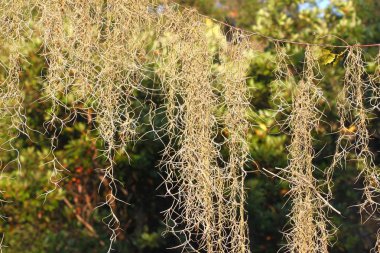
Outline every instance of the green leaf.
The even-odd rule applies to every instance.
[[[315,53],[316,57],[321,64],[326,65],[334,62],[336,59],[338,55],[334,53],[327,49],[321,48],[319,48],[319,47],[315,49]]]
[[[319,49],[317,53],[318,59],[323,65],[327,65],[334,62],[337,57],[337,54],[331,52],[330,50],[326,49]]]

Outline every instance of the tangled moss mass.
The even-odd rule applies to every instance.
[[[288,1],[179,1],[180,5],[166,1],[132,0],[26,0],[12,1],[0,0],[0,116],[2,216],[2,250],[21,253],[32,244],[30,252],[201,252],[213,253],[284,252],[298,253],[337,252],[380,252],[379,213],[380,176],[379,163],[379,46],[360,46],[357,41],[367,44],[380,39],[372,23],[380,21],[376,13],[377,1],[331,1],[327,7],[321,7],[318,2]]]

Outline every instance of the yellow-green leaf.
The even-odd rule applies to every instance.
[[[334,62],[337,56],[338,55],[333,53],[329,50],[325,49],[320,49],[319,55],[318,59],[319,57],[320,62],[324,65],[326,65]]]

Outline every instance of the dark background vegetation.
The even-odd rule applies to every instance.
[[[110,234],[102,220],[109,212],[104,208],[96,208],[102,201],[106,193],[102,187],[98,190],[102,174],[99,168],[106,167],[106,161],[100,157],[97,149],[102,145],[94,138],[95,134],[88,123],[92,121],[91,112],[83,112],[74,123],[67,126],[60,136],[56,155],[68,171],[64,173],[66,177],[60,184],[60,188],[45,197],[44,193],[53,187],[49,182],[51,168],[49,164],[50,149],[49,140],[34,131],[29,139],[22,135],[15,143],[21,154],[22,170],[13,165],[7,166],[0,183],[2,198],[10,202],[2,204],[1,214],[9,217],[0,223],[0,231],[5,233],[5,252],[49,253],[54,252],[70,253],[89,252],[97,253],[106,252]],[[340,44],[344,42],[326,34],[337,35],[349,43],[371,43],[380,42],[380,8],[378,0],[299,1],[295,0],[181,0],[181,4],[196,7],[200,12],[245,29],[257,31],[270,36],[301,41]],[[281,233],[286,227],[288,209],[287,196],[288,184],[258,171],[261,167],[275,172],[275,167],[285,167],[287,163],[286,146],[290,141],[276,126],[271,98],[275,64],[273,45],[257,37],[260,48],[252,62],[247,81],[251,93],[250,100],[253,109],[258,114],[252,117],[252,128],[248,136],[253,163],[247,164],[248,175],[246,183],[248,197],[247,204],[251,246],[253,252],[275,252],[285,243]],[[118,204],[115,208],[123,227],[115,246],[115,252],[140,253],[181,252],[177,249],[167,249],[178,244],[170,234],[162,235],[165,229],[161,212],[170,206],[170,200],[162,197],[165,189],[161,187],[162,179],[158,166],[163,145],[153,134],[148,134],[127,148],[130,159],[123,155],[117,156],[115,172],[117,179],[124,183],[119,192],[119,197],[130,205]],[[331,252],[368,252],[374,241],[376,226],[372,220],[362,225],[358,209],[352,206],[361,202],[361,180],[356,180],[358,173],[357,166],[352,162],[343,170],[337,170],[334,177],[334,196],[333,205],[342,212],[342,217],[331,213],[331,218],[339,229]],[[323,171],[331,161],[330,155],[334,152],[338,123],[335,107],[336,94],[340,90],[343,74],[342,67],[344,56],[334,62],[321,66],[325,77],[321,83],[328,103],[324,104],[324,122],[316,132],[315,148],[319,153],[314,163]],[[36,102],[41,96],[39,92],[46,69],[46,62],[39,54],[40,44],[36,42],[31,44],[25,49],[29,64],[24,63],[21,75],[25,98],[24,102],[30,127],[42,131],[43,123],[48,119],[49,105]],[[379,165],[378,157],[380,133],[378,116],[374,115],[370,128],[372,136],[371,144]],[[288,45],[287,49],[298,72],[302,70],[303,48]],[[374,71],[372,60],[378,49],[365,49],[368,72]],[[10,161],[15,155],[11,153],[1,152],[2,161]],[[149,131],[149,127],[141,127],[140,134]]]

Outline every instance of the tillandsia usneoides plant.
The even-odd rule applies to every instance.
[[[329,170],[330,178],[334,168],[338,166],[343,167],[352,152],[355,156],[360,172],[359,177],[363,177],[364,181],[363,196],[364,201],[359,206],[362,217],[368,216],[364,220],[370,219],[378,210],[379,206],[377,199],[380,191],[379,172],[374,163],[374,157],[369,147],[370,134],[367,128],[369,120],[369,114],[371,109],[366,109],[366,94],[373,90],[369,82],[365,81],[365,67],[363,59],[362,50],[356,46],[351,46],[348,50],[344,64],[345,72],[342,91],[340,93],[337,101],[337,105],[340,118],[340,123],[339,136],[336,145],[336,150],[334,155],[332,164]]]
[[[246,174],[244,167],[249,157],[249,150],[246,138],[249,128],[249,124],[247,116],[250,109],[250,105],[248,99],[248,90],[246,82],[247,71],[249,67],[250,59],[247,55],[251,48],[250,39],[245,37],[243,33],[234,33],[226,37],[231,39],[219,52],[221,62],[220,67],[221,71],[220,76],[221,87],[222,105],[225,109],[222,119],[222,124],[224,128],[222,132],[228,151],[228,157],[225,159],[223,187],[226,194],[225,198],[227,209],[219,205],[220,212],[219,217],[224,217],[224,220],[219,220],[223,233],[220,237],[224,237],[225,245],[230,245],[230,247],[225,247],[227,252],[249,252],[248,228],[245,211],[245,190],[244,181]]]
[[[140,115],[137,112],[136,104],[141,103],[136,99],[134,94],[139,91],[146,92],[142,84],[144,77],[144,63],[145,47],[144,34],[149,30],[151,21],[147,13],[147,1],[108,1],[105,9],[104,26],[102,32],[101,40],[98,51],[101,58],[99,64],[101,66],[93,86],[92,107],[96,115],[97,128],[100,138],[105,144],[104,154],[107,158],[109,162],[109,166],[104,169],[104,177],[102,181],[108,186],[109,190],[105,204],[110,207],[111,214],[108,224],[110,229],[114,232],[114,237],[110,239],[115,241],[119,225],[119,221],[116,215],[115,202],[117,199],[117,182],[114,178],[114,157],[119,150],[123,150],[125,146],[135,138]]]
[[[318,104],[323,100],[322,90],[317,85],[319,81],[319,67],[317,59],[313,53],[314,47],[307,46],[305,53],[305,59],[303,73],[303,77],[295,88],[292,98],[292,110],[287,121],[290,127],[291,142],[288,147],[289,153],[289,164],[285,171],[290,184],[291,211],[289,215],[291,228],[284,233],[288,242],[287,249],[288,252],[312,253],[313,252],[328,252],[329,240],[332,233],[328,226],[333,226],[328,219],[325,208],[327,204],[319,187],[319,183],[313,174],[316,168],[313,163],[315,152],[313,148],[313,138],[312,133],[318,125],[321,117],[321,113],[318,108]]]
[[[119,220],[116,215],[118,183],[114,177],[114,158],[117,152],[122,151],[134,139],[140,115],[136,112],[138,108],[134,95],[136,91],[147,92],[141,83],[144,78],[145,50],[147,34],[152,29],[151,25],[153,16],[148,12],[148,1],[124,0],[98,1],[54,1],[39,4],[41,15],[39,23],[43,30],[42,34],[44,50],[44,55],[48,64],[47,77],[45,81],[44,93],[46,98],[52,105],[50,119],[46,124],[46,130],[52,134],[51,143],[54,172],[51,179],[56,189],[63,176],[59,175],[64,168],[55,157],[54,152],[56,148],[59,135],[65,125],[74,121],[78,113],[90,113],[95,120],[90,122],[97,131],[100,141],[104,143],[103,154],[108,162],[108,166],[102,170],[104,174],[102,178],[100,187],[104,186],[106,193],[106,201],[99,206],[107,205],[111,213],[104,220],[112,232],[110,250],[120,228]],[[61,111],[65,111],[65,118],[60,117]]]
[[[20,44],[34,36],[41,36],[43,52],[42,56],[46,59],[47,67],[43,90],[44,97],[39,101],[51,103],[50,118],[44,125],[48,137],[51,141],[51,155],[52,159],[49,163],[54,169],[51,179],[55,190],[63,178],[61,172],[65,169],[55,156],[59,135],[65,125],[74,122],[78,113],[89,113],[94,114],[95,121],[91,122],[99,134],[99,138],[104,144],[103,153],[110,165],[103,170],[104,174],[101,185],[105,186],[107,194],[105,204],[109,207],[111,214],[104,220],[112,231],[110,251],[119,229],[119,222],[116,216],[117,182],[114,178],[114,155],[132,141],[136,131],[138,119],[136,106],[132,106],[136,100],[133,94],[135,90],[146,92],[141,84],[144,74],[145,55],[147,34],[151,31],[152,18],[157,18],[148,9],[149,1],[123,0],[97,1],[62,1],[54,0],[46,2],[37,0],[33,1],[0,1],[1,19],[1,42],[8,42],[3,47],[9,47],[10,57],[5,66],[8,73],[1,90],[2,106],[1,113],[9,118],[11,128],[24,131],[26,120],[22,113],[22,93],[19,86],[20,61],[22,57]],[[13,148],[11,140],[17,137],[19,133],[12,130],[12,135],[6,143],[12,151],[19,152]]]
[[[174,203],[166,213],[168,227],[171,232],[185,237],[180,247],[198,252],[249,252],[246,216],[244,208],[245,196],[244,179],[245,175],[244,166],[248,156],[248,148],[245,138],[248,128],[247,113],[249,109],[246,84],[246,71],[249,65],[245,52],[248,48],[248,41],[240,37],[228,43],[216,53],[209,52],[202,47],[208,44],[207,29],[202,20],[190,10],[180,18],[188,22],[178,22],[178,15],[167,18],[162,50],[163,56],[160,61],[158,70],[166,97],[167,131],[171,140],[165,150],[163,165],[167,174],[166,183],[167,195],[173,197]],[[222,160],[219,143],[215,141],[218,121],[225,127],[225,144],[229,151],[228,159],[220,166],[216,160]],[[213,74],[215,53],[219,55],[221,62],[219,72]],[[225,113],[220,116],[216,114],[217,107],[224,107]],[[215,92],[214,82],[221,82],[220,90]],[[216,92],[222,94],[223,99],[218,99]],[[197,25],[183,27],[184,23]],[[170,7],[165,16],[170,16]]]
[[[44,89],[45,101],[49,101],[51,103],[50,118],[45,124],[46,133],[51,133],[50,139],[51,151],[51,159],[48,163],[53,167],[53,171],[51,175],[50,180],[54,187],[46,193],[46,195],[58,188],[60,183],[64,178],[62,173],[65,168],[59,161],[55,155],[55,151],[58,146],[58,141],[59,135],[62,131],[64,126],[72,118],[66,119],[61,119],[59,115],[60,108],[62,107],[66,110],[71,110],[61,100],[67,95],[70,84],[70,78],[68,75],[68,60],[64,52],[72,52],[68,47],[68,37],[65,31],[65,15],[63,11],[64,7],[62,2],[53,0],[39,5],[41,11],[40,26],[44,27],[42,37],[44,49],[43,55],[48,63],[48,69],[44,84]]]
[[[288,94],[292,90],[296,87],[296,81],[295,77],[293,73],[295,67],[291,65],[291,61],[288,56],[285,47],[280,43],[276,42],[274,44],[276,56],[275,59],[275,68],[274,72],[275,76],[275,79],[272,84],[273,89],[273,93],[272,100],[276,107],[276,120],[278,125],[283,132],[289,134],[289,125],[287,120],[291,111],[292,106],[289,101]]]
[[[213,91],[211,72],[213,57],[203,46],[208,44],[205,34],[205,26],[193,12],[189,11],[179,16],[168,17],[178,19],[183,26],[169,26],[168,32],[172,36],[170,44],[167,46],[168,56],[162,64],[160,71],[164,74],[163,85],[167,95],[166,99],[178,99],[178,101],[168,101],[168,111],[169,127],[176,127],[170,131],[175,131],[175,136],[168,136],[172,139],[164,154],[165,159],[164,163],[167,173],[166,185],[168,189],[168,195],[172,195],[174,202],[171,208],[166,213],[168,227],[174,234],[178,233],[185,238],[182,245],[185,249],[200,252],[224,252],[223,246],[217,241],[221,239],[218,232],[218,203],[223,203],[223,195],[219,186],[222,179],[222,175],[217,165],[218,150],[214,140],[216,120],[213,114],[216,106],[216,97]],[[170,76],[171,72],[176,76]],[[175,86],[176,90],[172,90]]]

